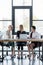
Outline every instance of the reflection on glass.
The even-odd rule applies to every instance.
[[[37,26],[36,27],[36,30],[41,34],[43,35],[43,21],[33,21],[33,25]]]
[[[24,30],[28,32],[29,32],[30,28],[29,29],[30,25],[29,27],[30,19],[30,10],[28,9],[15,9],[15,32],[19,29],[19,25],[22,24],[24,26]]]
[[[11,11],[11,0],[0,0],[0,20],[11,20],[11,15],[12,17],[11,13],[12,9]]]
[[[33,0],[13,0],[13,6],[31,6],[32,5],[31,2]]]
[[[38,20],[43,19],[43,0],[33,0],[33,20]]]

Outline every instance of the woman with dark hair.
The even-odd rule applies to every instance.
[[[36,28],[37,27],[33,26],[31,27],[31,31],[29,35],[29,38],[36,39],[42,38],[41,37],[37,31],[36,33]],[[31,54],[30,56],[30,51],[32,51],[33,57],[34,59],[34,54],[33,49],[37,47],[38,47],[38,42],[31,42],[31,41],[27,43],[29,54],[29,60],[30,58]],[[41,44],[40,43],[40,45],[41,45]]]

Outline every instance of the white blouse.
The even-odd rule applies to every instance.
[[[41,35],[37,32],[33,32],[32,34],[32,38],[36,39],[40,39],[41,37]],[[29,34],[29,39],[30,37],[31,31]]]
[[[41,35],[37,32],[33,32],[32,34],[32,38],[35,39],[40,39],[41,37]],[[32,43],[30,42],[32,41],[28,42],[27,40],[27,45]],[[30,37],[31,31],[29,34],[29,39]]]

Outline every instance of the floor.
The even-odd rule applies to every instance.
[[[38,59],[37,57],[37,55],[34,59],[33,61],[32,57],[30,61],[28,58],[24,58],[23,56],[23,59],[19,59],[18,61],[17,57],[12,59],[10,58],[12,57],[8,56],[7,57],[6,56],[4,60],[2,64],[2,62],[0,62],[0,65],[43,65],[43,62]]]

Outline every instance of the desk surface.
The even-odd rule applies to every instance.
[[[20,39],[0,39],[0,42],[10,42],[8,41],[13,42],[25,42],[29,41],[34,42],[43,42],[43,39],[22,39],[24,40]]]

